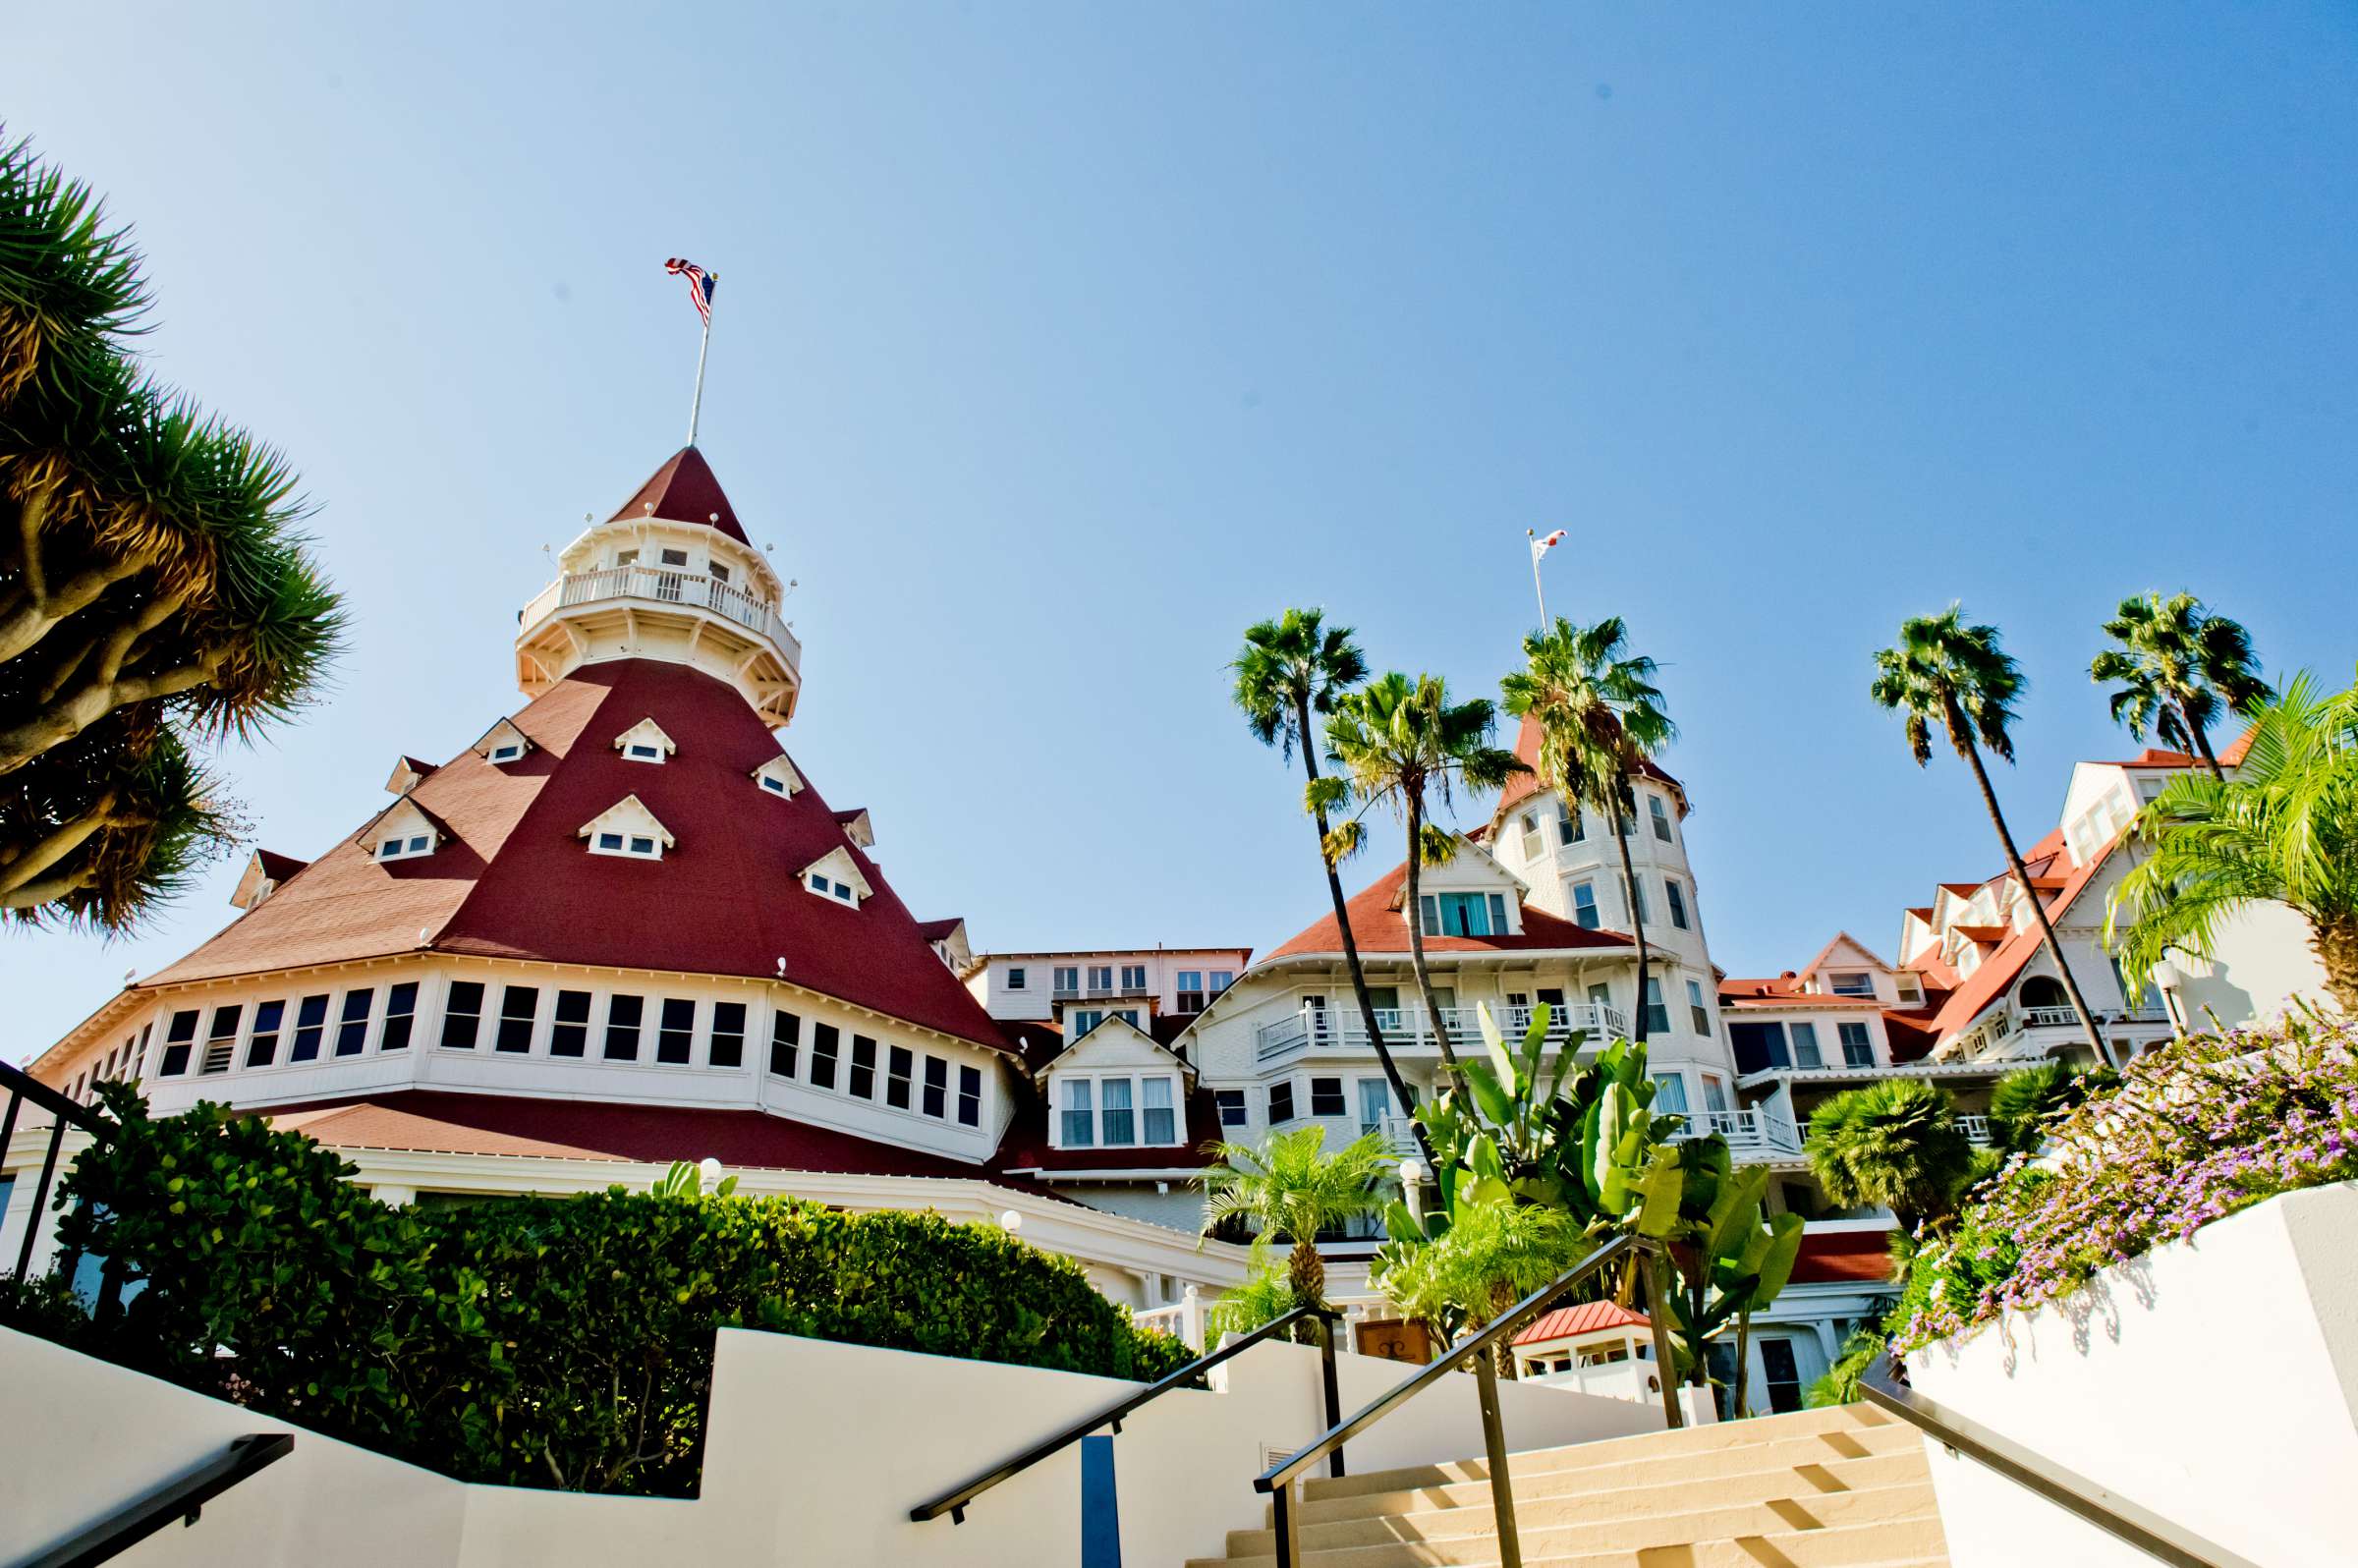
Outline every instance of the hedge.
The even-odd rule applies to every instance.
[[[69,1330],[81,1348],[467,1481],[685,1496],[695,1487],[716,1327],[745,1326],[854,1343],[1140,1379],[1160,1377],[1189,1359],[1176,1339],[1137,1328],[1070,1260],[1042,1253],[990,1226],[953,1224],[933,1212],[844,1213],[793,1199],[602,1193],[572,1198],[496,1200],[458,1208],[388,1208],[350,1184],[356,1168],[307,1138],[210,1104],[154,1120],[133,1092],[101,1090],[123,1131],[80,1155],[64,1183],[63,1249],[107,1258],[133,1286],[122,1305]]]

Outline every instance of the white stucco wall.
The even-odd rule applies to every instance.
[[[210,1503],[194,1529],[168,1529],[138,1548],[140,1563],[489,1568],[540,1563],[946,1564],[1058,1568],[1079,1563],[1079,1448],[1071,1448],[978,1499],[965,1524],[910,1522],[908,1508],[1136,1386],[1107,1379],[727,1329],[719,1334],[703,1484],[696,1500],[622,1499],[469,1484],[300,1430],[293,1455]],[[3,1329],[0,1336],[0,1559],[39,1549],[245,1434],[288,1426]],[[1259,1525],[1264,1500],[1251,1487],[1265,1446],[1296,1447],[1323,1427],[1315,1351],[1264,1344],[1229,1363],[1214,1391],[1173,1393],[1126,1421],[1114,1452],[1125,1560],[1158,1565],[1220,1551],[1226,1531]],[[1361,1470],[1472,1456],[1482,1449],[1473,1379],[1458,1373],[1348,1450]],[[1659,1429],[1659,1407],[1511,1383],[1499,1390],[1511,1442],[1520,1449]],[[1338,1364],[1346,1414],[1407,1372],[1395,1364],[1347,1355]]]
[[[2211,961],[2178,955],[2170,963],[2187,977],[2172,986],[2192,1028],[2207,1028],[2212,1014],[2226,1024],[2274,1020],[2302,1000],[2321,1007],[2330,1006],[2324,969],[2310,944],[2312,933],[2307,922],[2288,906],[2273,902],[2252,905],[2223,924]]]
[[[1923,1393],[2259,1564],[2351,1562],[2350,1485],[2358,1461],[2358,1182],[2283,1196],[2105,1273],[2071,1299],[1909,1356],[1911,1381]],[[2153,1560],[1982,1467],[1926,1444],[1955,1568],[2012,1568],[2027,1561],[2148,1568]]]

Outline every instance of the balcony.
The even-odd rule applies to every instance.
[[[1265,1065],[1309,1048],[1367,1052],[1371,1047],[1364,1019],[1358,1008],[1308,1008],[1258,1027],[1256,1040],[1257,1060]],[[1559,1050],[1576,1031],[1585,1032],[1587,1045],[1598,1047],[1628,1033],[1627,1014],[1607,1004],[1583,1002],[1552,1009],[1546,1039]],[[1438,1052],[1437,1040],[1422,1006],[1376,1010],[1376,1022],[1388,1048]],[[1442,1023],[1454,1050],[1481,1050],[1483,1043],[1475,1006],[1442,1009]],[[1535,1009],[1528,1007],[1491,1008],[1491,1015],[1510,1043],[1518,1042],[1529,1027]]]
[[[706,576],[637,565],[564,576],[528,604],[521,619],[525,635],[557,611],[607,602],[637,601],[657,608],[676,606],[707,611],[766,639],[782,651],[791,667],[800,668],[800,643],[769,605],[734,586]]]
[[[1386,1114],[1374,1124],[1362,1122],[1362,1135],[1373,1133],[1382,1137],[1387,1152],[1398,1159],[1419,1156],[1423,1153],[1416,1135],[1413,1119],[1407,1116]]]
[[[1973,1146],[1980,1148],[1990,1147],[1993,1142],[1993,1135],[1990,1116],[1977,1115],[1961,1115],[1955,1118],[1955,1125]]]
[[[2067,1005],[2017,1008],[1997,1015],[1998,1037],[2003,1038],[2026,1031],[2044,1029],[2078,1030],[2079,1017],[2075,1009]],[[2169,1025],[2170,1019],[2164,1007],[2142,1007],[2098,1009],[2094,1018],[2099,1027]]]
[[[1725,1139],[1735,1159],[1757,1161],[1800,1158],[1803,1139],[1793,1123],[1772,1108],[1764,1106],[1741,1110],[1710,1110],[1686,1113],[1687,1125],[1682,1136],[1701,1137],[1716,1133]]]

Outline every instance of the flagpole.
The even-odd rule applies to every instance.
[[[1535,530],[1527,530],[1534,586],[1540,613],[1541,632],[1544,635],[1549,625],[1545,608],[1540,567],[1540,555]]]
[[[715,302],[707,300],[705,311],[702,312],[703,320],[692,406],[691,421],[687,444],[693,447],[696,443],[701,416],[701,404],[710,333],[710,309]]]

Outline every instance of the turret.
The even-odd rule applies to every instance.
[[[559,576],[523,609],[516,643],[518,687],[535,698],[580,665],[620,658],[644,658],[689,664],[731,682],[773,727],[789,723],[800,693],[800,644],[779,614],[784,588],[760,551],[754,548],[708,464],[693,444],[674,455],[609,519],[585,531],[558,556]]]

